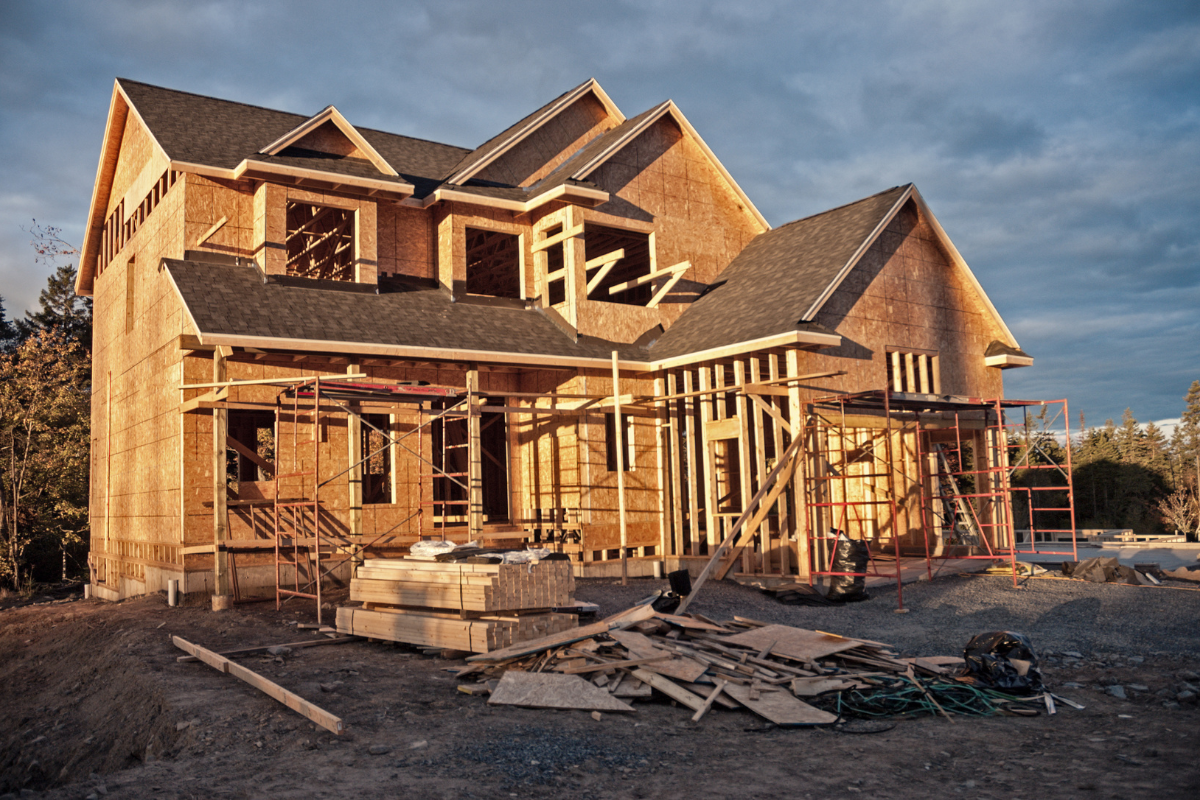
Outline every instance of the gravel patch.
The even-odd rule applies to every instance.
[[[505,737],[474,742],[461,748],[461,755],[466,759],[489,766],[513,782],[529,785],[547,784],[569,770],[583,770],[589,773],[600,771],[628,771],[649,766],[643,749],[628,747],[613,737],[598,733],[594,735],[571,730],[558,730],[535,726],[515,726]]]
[[[1014,590],[1009,577],[953,576],[904,586],[903,593],[907,613],[897,613],[895,589],[872,589],[870,600],[838,607],[787,606],[758,590],[728,581],[708,582],[689,609],[720,621],[738,616],[880,641],[893,645],[907,655],[959,655],[972,635],[991,630],[1013,630],[1029,636],[1039,653],[1071,651],[1140,656],[1200,656],[1200,592],[1166,588],[1146,588],[1072,581],[1030,579]],[[576,585],[576,598],[600,605],[602,615],[615,613],[660,589],[669,589],[666,580],[632,579],[627,587],[612,579],[579,579]]]

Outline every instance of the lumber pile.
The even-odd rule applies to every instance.
[[[363,603],[361,608],[342,607],[337,610],[337,628],[340,633],[476,653],[484,653],[577,627],[577,619],[573,614],[556,613],[553,609],[573,605],[574,579],[569,561],[547,560],[521,564],[466,563],[406,558],[402,559],[367,559],[356,571],[350,585],[350,601]]]
[[[639,606],[578,631],[569,639],[559,635],[468,658],[468,665],[456,674],[461,679],[472,678],[478,683],[460,687],[466,694],[490,694],[490,704],[614,711],[613,706],[596,702],[594,694],[571,689],[581,677],[615,699],[647,698],[657,693],[691,710],[696,721],[714,706],[748,709],[778,726],[832,725],[839,717],[806,701],[833,692],[862,688],[919,675],[947,678],[960,659],[902,659],[886,644],[781,625],[772,625],[740,617],[722,624],[698,615],[680,616],[655,612],[650,606]],[[546,675],[533,685],[526,673]]]

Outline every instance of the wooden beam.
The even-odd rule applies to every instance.
[[[748,396],[758,407],[770,415],[776,424],[785,432],[790,436],[792,432],[790,424],[783,418],[779,411],[760,397],[752,394]]]
[[[609,288],[609,294],[612,295],[650,283],[660,278],[680,275],[692,266],[688,260],[669,267],[655,271],[619,284],[615,284]]]
[[[280,645],[268,645],[235,649],[218,653],[219,656],[226,657],[253,655],[266,652],[275,647],[280,647],[292,649],[300,649],[318,646],[342,644],[362,640],[361,638],[353,636],[345,636],[338,638],[326,638],[288,643]],[[176,657],[176,661],[182,663],[195,662],[201,660],[198,656],[190,655]]]
[[[206,389],[237,386],[264,385],[290,385],[310,381],[315,377],[338,379],[361,379],[370,377],[363,373],[344,374],[339,372],[327,375],[311,376],[304,378],[285,378],[242,380],[221,380],[208,383],[184,384],[178,387],[183,390],[192,389]],[[304,355],[297,358],[304,359]]]
[[[679,616],[684,613],[698,594],[699,590],[717,567],[721,558],[746,524],[753,516],[753,511],[777,483],[777,479],[786,468],[800,448],[802,440],[796,437],[791,443],[756,494],[745,507],[741,515],[725,538],[712,553],[708,562],[698,578],[693,583],[692,591],[684,598],[676,612]]]
[[[220,545],[228,536],[227,489],[226,459],[228,432],[228,410],[214,409],[212,425],[211,479],[214,527],[214,545]],[[219,550],[214,556],[214,573],[215,595],[228,598],[232,593],[228,554]],[[213,385],[218,385],[226,381],[226,362],[232,348],[221,346],[215,350],[212,367]]]
[[[224,216],[211,227],[196,241],[194,246],[198,247],[204,244],[224,226],[228,221],[228,216]]]
[[[271,476],[275,475],[275,469],[274,465],[264,459],[255,452],[245,445],[232,437],[226,436],[226,445],[248,459],[265,472]]]
[[[627,445],[621,408],[620,380],[618,351],[613,350],[611,355],[612,361],[613,400],[617,461],[618,504],[621,557],[621,568],[622,586],[628,585],[628,567],[627,560],[628,554],[625,491],[625,461]]]
[[[208,409],[213,407],[213,404],[226,400],[228,395],[228,387],[222,387],[208,392],[181,403],[179,409],[180,413],[190,413],[200,409]]]
[[[177,636],[173,636],[172,641],[176,646],[222,673],[231,675],[247,683],[324,728],[338,735],[344,732],[344,723],[340,718],[321,708],[253,671],[233,662],[229,659],[212,651],[189,642]]]
[[[549,248],[571,238],[582,236],[584,232],[584,227],[582,223],[573,227],[565,229],[558,234],[549,237],[539,242],[535,242],[531,247],[532,252],[537,253]]]
[[[625,257],[625,250],[622,248],[589,260],[585,262],[585,269],[589,270],[609,264],[613,263]]]
[[[716,571],[717,580],[723,580],[736,562],[738,553],[750,543],[757,529],[769,514],[771,507],[786,489],[795,469],[796,458],[792,457],[789,461],[784,471],[779,475],[767,496],[760,504],[753,517],[743,526],[742,531],[736,542],[732,545],[726,559]]]
[[[478,366],[471,364],[467,371],[466,380],[468,416],[467,420],[468,438],[468,539],[475,540],[482,536],[483,517],[482,460],[480,455],[481,449],[480,407],[477,405],[480,387]]]

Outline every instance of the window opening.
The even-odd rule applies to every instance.
[[[466,228],[466,293],[518,299],[521,297],[519,257],[519,239],[517,235],[487,230]],[[561,260],[561,247],[558,253]]]
[[[905,393],[940,394],[940,377],[938,373],[938,356],[925,353],[920,353],[888,350],[886,356],[888,384],[892,392]]]
[[[468,494],[466,488],[468,473],[468,427],[466,419],[441,417],[430,425],[433,460],[446,475],[435,473],[432,486],[435,517],[447,524],[466,524],[468,515]],[[486,523],[509,521],[507,428],[505,414],[485,411],[480,418],[480,438],[483,511]],[[433,404],[434,413],[446,409],[446,400]]]
[[[364,414],[361,429],[361,452],[364,459],[362,466],[362,504],[389,504],[394,502],[392,495],[392,449],[388,437],[379,431],[390,431],[390,418],[388,414]]]
[[[601,226],[588,225],[585,229],[585,255],[590,267],[587,271],[588,289],[588,299],[594,301],[646,306],[653,297],[654,287],[650,282],[635,286],[622,286],[651,273],[650,235]],[[606,260],[605,256],[614,255],[619,251],[623,251],[623,255],[615,261]]]
[[[131,256],[128,260],[126,266],[125,320],[125,333],[133,332],[135,325],[136,263],[136,256]]]
[[[546,290],[548,304],[552,306],[566,302],[566,278],[564,255],[564,245],[561,243],[548,248],[544,251],[547,259],[546,278],[547,283]],[[550,238],[563,232],[563,225],[558,225],[545,231],[544,238]]]
[[[229,447],[226,452],[227,483],[235,487],[242,482],[254,482],[272,480],[273,476],[269,466],[275,462],[275,416],[272,411],[229,410],[228,437],[243,447]]]
[[[607,469],[611,472],[616,472],[618,468],[618,447],[624,445],[624,471],[629,472],[635,469],[634,457],[632,420],[631,416],[622,416],[622,427],[624,431],[619,445],[616,430],[616,414],[605,414],[605,440]]]
[[[346,281],[354,281],[354,210],[288,201],[286,209],[286,244],[287,256],[286,275],[318,279]]]

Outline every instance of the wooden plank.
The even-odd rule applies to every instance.
[[[699,400],[693,397],[685,402],[685,427],[688,505],[688,553],[693,556],[698,556],[700,552],[699,478],[696,449]],[[689,369],[683,372],[685,394],[690,394],[693,383],[693,372]]]
[[[730,683],[725,688],[726,693],[750,710],[777,725],[789,727],[796,726],[827,725],[835,723],[838,719],[837,715],[816,708],[800,700],[793,695],[781,690],[758,692],[756,697],[752,686]]]
[[[328,638],[275,645],[268,645],[223,651],[217,654],[222,657],[231,657],[251,655],[263,653],[274,647],[281,647],[296,649],[335,644],[342,644],[355,641],[361,641],[359,637],[349,636],[337,638]],[[196,655],[177,656],[177,663],[194,662],[200,660]]]
[[[568,239],[578,237],[584,235],[584,226],[582,223],[570,228],[565,228],[562,232],[532,244],[531,251],[536,253],[558,244]]]
[[[780,575],[790,574],[791,550],[788,529],[788,502],[786,496],[781,495],[776,502],[777,510],[777,521],[776,528],[779,544]],[[783,436],[785,431],[789,436],[793,435],[790,427],[786,423],[781,414],[776,413],[772,418],[776,420],[771,432],[776,458],[784,451]],[[773,383],[786,379],[780,378],[779,365],[779,356],[772,352],[768,357],[768,382]],[[763,401],[765,405],[774,410],[774,401]],[[802,470],[794,479],[801,480]]]
[[[809,534],[804,489],[804,466],[801,465],[793,482],[793,502],[794,516],[790,525],[794,532],[794,537],[797,542],[796,575],[802,580],[808,580],[810,576]],[[789,388],[788,414],[792,427],[792,436],[794,441],[803,441],[804,435],[803,410],[799,385],[791,384]],[[788,377],[797,378],[800,374],[800,353],[796,350],[788,350],[786,358]],[[781,537],[785,537],[785,532],[781,530]]]
[[[576,675],[550,672],[535,673],[510,671],[504,673],[488,700],[488,705],[510,705],[534,708],[569,709],[620,712],[634,712],[634,708],[603,689]]]
[[[671,658],[671,654],[664,652],[662,654],[643,658],[629,659],[617,661],[607,661],[588,665],[569,667],[559,670],[564,674],[583,674],[614,669],[625,669]]]
[[[667,678],[644,669],[636,669],[631,673],[638,679],[671,698],[695,711],[699,711],[704,705],[704,700],[687,690],[679,686]]]
[[[738,438],[741,430],[741,421],[736,415],[725,419],[707,422],[704,427],[704,435],[707,442]]]
[[[789,461],[783,473],[779,474],[766,498],[760,502],[754,516],[741,528],[741,532],[737,540],[731,547],[723,562],[716,572],[717,580],[723,580],[736,562],[738,553],[751,542],[754,534],[768,514],[777,498],[781,496],[786,489],[795,471],[797,459],[794,455]]]
[[[641,658],[648,658],[660,655],[674,656],[668,660],[649,663],[643,669],[669,677],[688,682],[695,682],[707,669],[706,665],[688,658],[672,653],[658,647],[645,635],[631,631],[611,631],[608,635],[627,649],[631,655]]]
[[[648,273],[637,278],[618,284],[614,284],[609,290],[609,294],[612,295],[647,284],[664,277],[673,277],[676,281],[691,265],[689,261],[684,261],[670,267]]]
[[[684,443],[678,404],[671,401],[668,416],[667,431],[669,457],[670,523],[673,547],[671,552],[664,550],[663,555],[671,555],[682,556],[684,552],[683,523],[683,506],[681,471],[680,446]],[[667,393],[674,393],[676,389],[676,377],[674,372],[667,374]]]
[[[727,687],[729,682],[721,679],[716,679],[714,688],[709,694],[703,705],[692,717],[692,722],[697,722],[710,710],[712,705],[717,701],[723,690]]]
[[[614,630],[621,630],[653,616],[653,609],[648,606],[639,606],[649,611],[614,619],[612,618],[568,631],[562,632],[490,652],[469,657],[467,661],[501,661],[533,654],[579,641]]]
[[[816,631],[783,625],[768,625],[723,638],[722,642],[728,645],[739,645],[757,650],[774,643],[771,651],[774,656],[783,656],[802,661],[810,661],[856,648],[861,645],[858,641]]]
[[[790,680],[790,686],[793,694],[799,697],[814,697],[827,692],[840,691],[868,685],[855,680],[850,680],[838,677],[797,677]]]
[[[744,394],[737,394],[735,398],[737,413],[736,418],[739,422],[738,447],[739,469],[739,505],[743,508],[753,494],[752,478],[755,474],[755,464],[751,450],[750,421],[748,402]],[[742,549],[743,571],[747,573],[755,573],[755,552]],[[734,382],[740,384],[746,382],[746,362],[740,359],[734,362]],[[766,512],[764,511],[743,528],[744,532],[749,532],[751,537],[761,528],[762,521],[766,519]],[[758,556],[762,556],[761,564],[767,562],[769,553],[767,537],[763,536],[759,539],[761,546]],[[760,509],[771,505],[768,501],[760,505]],[[761,473],[757,473],[760,477],[766,477]]]
[[[218,388],[188,400],[184,401],[180,404],[179,411],[182,414],[191,413],[198,410],[211,408],[213,404],[226,400],[228,395],[228,387]]]
[[[220,671],[231,675],[247,683],[324,728],[340,735],[344,729],[343,721],[338,717],[258,674],[212,651],[189,642],[177,636],[173,636],[172,640],[177,647]]]
[[[753,511],[775,483],[775,480],[800,448],[801,440],[796,438],[784,453],[755,496],[745,507],[745,509],[726,537],[712,553],[705,567],[693,584],[691,593],[684,598],[677,610],[680,614],[684,613],[698,594],[700,588],[716,568],[724,553],[738,535],[741,529],[753,515]]]

